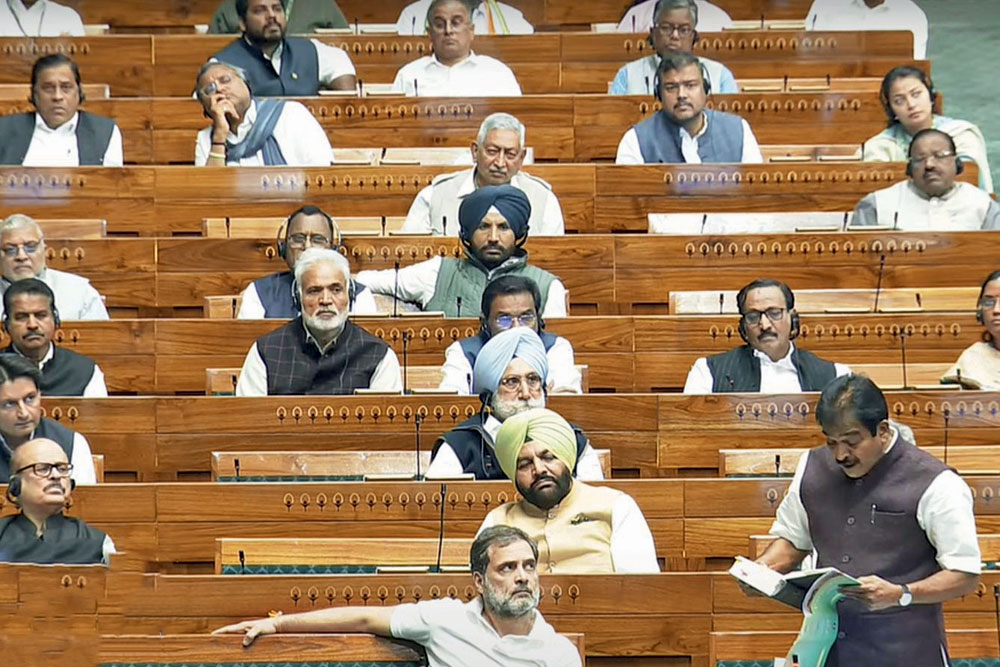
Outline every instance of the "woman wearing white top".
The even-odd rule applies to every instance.
[[[984,326],[983,340],[970,346],[962,353],[957,361],[945,374],[941,379],[942,383],[957,383],[972,388],[993,391],[1000,390],[1000,270],[996,270],[989,275],[983,283],[977,303],[976,317],[978,322]]]

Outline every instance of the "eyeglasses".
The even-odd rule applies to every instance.
[[[982,297],[979,302],[979,308],[985,310],[994,309],[998,301],[998,297]]]
[[[22,249],[29,256],[34,255],[39,249],[42,243],[40,242],[31,242],[23,244],[11,245],[6,245],[2,247],[3,254],[8,258],[13,258],[17,257]]]
[[[771,323],[777,323],[785,316],[786,308],[774,308],[769,308],[763,311],[755,310],[749,310],[743,313],[743,317],[747,324],[755,326],[759,324],[763,315],[767,316]]]
[[[438,20],[432,21],[429,25],[430,31],[437,33],[446,33],[449,28],[455,33],[471,26],[471,24],[468,20],[459,17],[449,22],[442,20]]]
[[[694,32],[694,28],[688,24],[677,24],[663,23],[656,26],[657,31],[663,35],[668,37],[675,33],[682,38],[687,38]]]
[[[919,157],[913,157],[909,158],[909,163],[914,167],[918,167],[923,165],[929,160],[933,159],[936,161],[943,161],[956,155],[955,151],[945,150],[937,151],[927,156]]]
[[[331,242],[330,239],[320,234],[309,235],[301,234],[293,234],[288,237],[288,244],[290,248],[297,249],[302,249],[306,247],[307,243],[312,246],[323,247],[329,247]]]
[[[15,471],[15,473],[20,473],[26,470],[31,469],[35,475],[41,478],[49,478],[53,470],[57,473],[55,477],[65,477],[70,475],[74,467],[71,463],[46,463],[40,462],[25,466]]]
[[[527,388],[532,391],[538,390],[542,384],[542,378],[534,372],[524,376],[508,376],[503,378],[500,382],[501,386],[509,391],[513,391],[518,390],[525,383]]]
[[[218,92],[220,86],[227,86],[233,82],[233,75],[226,73],[222,73],[211,82],[199,90],[200,94],[205,97],[208,97]]]
[[[510,329],[516,325],[526,327],[534,327],[537,320],[535,312],[527,312],[515,317],[505,314],[497,317],[495,321],[497,328],[501,330],[506,330]]]

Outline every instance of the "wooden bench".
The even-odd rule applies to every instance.
[[[287,218],[269,217],[271,218],[207,218],[203,220],[202,235],[207,238],[240,238],[261,239],[279,233]],[[401,230],[406,216],[387,216],[349,217],[336,218],[337,226],[343,236],[386,236]]]
[[[1000,560],[1000,534],[985,534],[981,533],[977,536],[983,562],[989,563],[993,563]],[[771,543],[777,538],[771,535],[751,535],[749,538],[749,546],[748,557],[752,559],[756,559],[760,557]]]
[[[15,100],[21,103],[31,97],[31,88],[30,83],[5,83],[0,85],[0,100]],[[105,99],[110,97],[110,89],[107,84],[99,83],[86,83],[81,86],[83,94],[89,99],[93,100],[100,99]]]
[[[215,541],[215,574],[353,574],[394,572],[397,568],[406,568],[415,572],[434,572],[438,563],[439,542],[437,538],[394,538],[386,536],[375,538],[220,538]],[[454,571],[469,568],[469,550],[473,540],[462,538],[446,538],[441,541],[440,565]]]
[[[809,450],[796,448],[762,448],[758,449],[719,449],[719,477],[758,477],[791,476],[794,472],[802,454]],[[993,475],[1000,474],[1000,445],[967,446],[948,447],[946,462],[962,475]],[[942,446],[920,447],[939,459],[945,460],[945,452]]]
[[[291,478],[302,480],[349,480],[380,479],[387,476],[413,479],[416,473],[415,456],[414,451],[290,451],[286,452],[240,451],[212,452],[212,481],[247,482],[270,481]],[[421,472],[425,473],[430,464],[431,452],[429,448],[420,453]]]
[[[887,313],[914,312],[946,312],[965,311],[975,307],[980,287],[934,287],[922,288],[852,289],[795,289],[795,309],[801,313],[858,313],[875,311],[878,296],[878,312]],[[671,292],[669,298],[671,314],[685,315],[694,314],[738,314],[735,290],[712,291]]]

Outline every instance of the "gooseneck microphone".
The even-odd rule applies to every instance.
[[[994,584],[993,588],[993,592],[995,604],[995,624],[997,633],[998,655],[1000,655],[1000,584]]]
[[[461,317],[462,307],[462,300],[461,296],[457,296],[456,299],[456,311],[457,309],[456,317]]]
[[[876,292],[874,301],[873,312],[878,312],[878,305],[886,260],[886,254],[881,254],[879,270],[877,279]]]
[[[943,415],[944,419],[943,461],[947,466],[948,460],[949,431],[950,412],[951,411],[945,410]]]
[[[724,313],[724,293],[720,291],[719,296],[719,313],[720,315]]]
[[[422,417],[418,412],[414,417],[415,437],[415,448],[416,472],[415,481],[422,481],[423,477],[421,469],[421,442],[420,438]]]
[[[234,458],[234,465],[236,481],[240,481],[240,475],[241,477],[240,468],[240,458]]]
[[[442,234],[443,236],[447,236],[447,216],[442,216]]]
[[[398,289],[400,265],[398,258],[394,263],[394,284],[393,299],[393,318],[398,317]]]
[[[905,342],[907,335],[905,331],[900,331],[901,359],[902,381],[902,390],[912,389],[913,388],[908,386],[907,378],[906,349]]]
[[[402,353],[403,361],[402,368],[403,394],[405,395],[409,393],[408,382],[408,346],[410,335],[408,331],[404,331],[402,334]]]
[[[708,214],[704,212],[700,228],[700,230],[699,234],[702,235],[705,233],[705,228],[708,218]]]
[[[439,538],[435,571],[440,573],[441,569],[441,565],[443,548],[443,542],[445,530],[445,506],[447,495],[447,484],[441,483],[440,488],[441,498],[441,502],[439,524]]]

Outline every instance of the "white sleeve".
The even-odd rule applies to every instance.
[[[426,472],[427,477],[452,477],[464,474],[463,466],[452,448],[447,443],[443,443],[438,449],[431,462],[429,467]]]
[[[310,39],[316,48],[320,83],[326,86],[330,86],[334,80],[342,76],[356,74],[354,65],[346,52],[342,49],[324,43],[316,39]]]
[[[645,163],[641,153],[637,134],[634,128],[630,128],[623,136],[618,146],[615,163],[619,165],[640,165]]]
[[[510,35],[533,34],[535,29],[524,17],[523,13],[509,4],[504,4],[501,8],[503,18],[507,25]]]
[[[682,394],[709,394],[713,393],[714,379],[705,357],[702,357],[697,359],[688,373]]]
[[[297,158],[288,160],[289,165],[306,166],[330,166],[332,161],[332,149],[324,129],[306,107],[300,103],[288,100],[285,107],[286,113],[290,108],[293,112],[294,134],[293,152]]]
[[[486,516],[483,521],[476,534],[477,536],[487,529],[495,525],[495,521],[493,517],[493,512],[489,512]]]
[[[103,167],[123,167],[123,148],[122,135],[119,127],[115,123],[109,143],[103,158]]]
[[[558,199],[554,193],[550,191],[546,196],[546,200],[542,228],[535,235],[546,235],[553,236],[565,234],[565,227],[562,209]]]
[[[981,570],[982,558],[979,547],[971,492],[967,484],[954,471],[946,470],[937,476],[922,495],[917,505],[917,520],[937,552],[937,562],[944,569],[979,574]]]
[[[254,283],[251,282],[242,293],[242,298],[240,308],[237,314],[237,319],[265,319],[265,310],[259,296]]]
[[[194,164],[196,166],[206,166],[211,146],[211,138],[210,136],[211,128],[206,128],[199,131],[196,137]]]
[[[428,185],[419,192],[412,202],[404,223],[402,229],[404,232],[432,234],[433,232],[430,220],[430,205],[434,185]]]
[[[235,395],[240,397],[257,396],[264,396],[268,395],[267,386],[267,372],[266,367],[255,342],[248,352],[243,365],[235,390]]]
[[[743,118],[742,122],[743,128],[743,138],[742,163],[763,163],[764,161],[761,151],[755,136],[747,121]]]
[[[623,493],[612,508],[611,556],[615,573],[634,574],[659,573],[660,569],[656,559],[655,545],[647,523],[640,509],[631,496]]]
[[[926,58],[926,50],[928,38],[928,21],[925,13],[914,3],[914,8],[915,14],[912,29],[914,40],[914,59],[918,60],[922,60]]]
[[[437,256],[423,262],[406,267],[402,267],[399,271],[397,296],[404,300],[418,303],[423,307],[433,297],[442,263],[442,257]],[[359,272],[356,276],[356,280],[364,284],[376,294],[393,295],[396,287],[396,273],[393,268],[383,270],[368,270]]]
[[[576,478],[584,482],[597,481],[603,481],[605,478],[601,467],[600,460],[589,441],[577,463],[576,470]]]
[[[73,471],[71,477],[79,485],[91,485],[97,483],[96,472],[92,457],[92,452],[88,442],[82,434],[75,432],[73,439],[73,450],[71,460],[73,467]]]
[[[576,367],[573,346],[566,338],[559,336],[552,347],[547,352],[547,357],[549,369],[547,380],[547,389],[549,394],[583,394],[582,383],[582,375]]]
[[[617,32],[628,33],[632,33],[633,29],[633,19],[636,21],[635,30],[638,32],[643,32],[642,27],[639,23],[639,18],[638,16],[640,5],[635,5],[628,10],[618,25]]]
[[[357,293],[351,310],[351,314],[360,316],[371,315],[375,315],[379,314],[379,310],[374,298],[372,291],[366,287]]]
[[[85,398],[104,398],[108,397],[105,378],[101,368],[95,364],[94,370],[90,380],[84,389],[82,395]]]
[[[68,10],[66,15],[68,26],[69,26],[68,35],[74,37],[85,37],[85,32],[84,25],[81,17],[79,13],[71,8],[65,7],[63,8]]]
[[[409,96],[413,96],[414,94],[412,87],[411,82],[407,81],[407,66],[405,65],[398,70],[393,82],[392,89],[395,92]]]
[[[84,288],[83,301],[79,312],[81,320],[109,320],[110,318],[101,296],[95,288],[88,282]]]
[[[396,25],[397,33],[402,36],[417,35],[423,34],[424,22],[419,20],[417,9],[422,3],[418,0],[405,7],[402,11],[397,21]]]
[[[471,389],[472,367],[461,346],[460,342],[456,341],[449,345],[445,352],[446,358],[442,369],[443,377],[438,389],[448,391],[457,391],[459,395],[471,395]]]
[[[565,317],[568,316],[566,299],[567,295],[567,290],[560,280],[554,280],[550,285],[547,293],[545,306],[542,315],[545,319]]]
[[[388,392],[401,392],[403,388],[401,371],[397,356],[391,348],[388,348],[382,360],[376,368],[371,378],[369,388],[373,390]]]
[[[496,85],[494,96],[522,96],[522,91],[514,73],[509,67],[501,63],[499,68],[496,69],[491,85]]]
[[[110,558],[112,554],[116,554],[118,553],[115,545],[112,539],[109,535],[105,534],[104,540],[102,544],[102,563],[106,565],[110,564]]]
[[[808,516],[801,500],[800,492],[802,479],[808,459],[808,450],[800,458],[795,473],[784,498],[778,507],[775,520],[769,530],[769,534],[786,539],[797,549],[801,551],[813,551],[813,545],[809,528]]]

